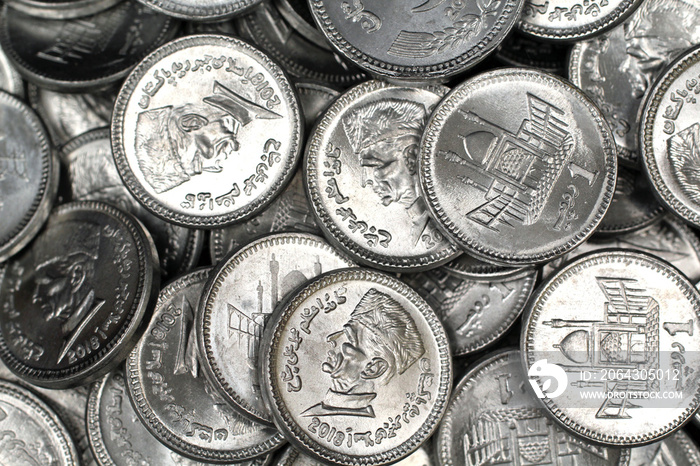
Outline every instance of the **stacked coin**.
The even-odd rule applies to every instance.
[[[94,465],[315,464],[348,465],[700,465],[700,292],[700,174],[700,0],[418,0],[411,2],[364,0],[5,0],[0,19],[0,464]]]

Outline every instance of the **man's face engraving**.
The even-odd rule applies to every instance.
[[[371,103],[358,108],[349,113],[342,121],[347,136],[362,168],[362,187],[370,187],[379,197],[383,205],[387,206],[394,202],[400,203],[407,208],[414,204],[419,198],[416,176],[416,159],[420,138],[427,113],[422,105],[410,101],[395,99],[389,99]]]
[[[76,254],[67,259],[58,258],[40,265],[37,271],[35,286],[33,297],[33,302],[41,307],[43,316],[46,321],[57,319],[62,322],[68,319],[72,313],[91,288],[86,282],[87,278],[92,275],[93,267],[89,263],[90,259],[85,254]]]
[[[663,68],[682,52],[700,41],[700,9],[682,0],[647,0],[623,26],[626,46],[626,56],[619,69],[626,75],[632,88],[632,93],[635,98],[641,98]]]

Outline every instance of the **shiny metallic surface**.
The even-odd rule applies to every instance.
[[[11,62],[25,79],[40,86],[59,91],[83,92],[98,89],[121,79],[144,57],[163,42],[172,38],[178,25],[176,21],[161,15],[133,1],[125,1],[89,17],[62,21],[35,17],[5,6],[0,27],[0,43]]]
[[[620,165],[618,169],[617,180],[613,197],[609,208],[595,233],[597,235],[623,234],[641,229],[659,220],[666,212],[656,200],[648,180],[642,172]]]
[[[80,465],[77,451],[68,431],[54,411],[35,395],[25,388],[5,381],[0,380],[0,444],[0,464],[68,466]]]
[[[460,381],[455,390],[436,438],[437,459],[440,466],[475,466],[484,464],[485,458],[498,458],[498,464],[515,466],[529,464],[545,465],[610,466],[629,466],[630,449],[606,448],[568,434],[563,428],[553,423],[526,386],[528,377],[523,370],[519,351],[511,349],[490,353],[479,361]]]
[[[618,155],[628,163],[639,165],[639,112],[644,99],[656,78],[672,60],[694,44],[700,43],[700,28],[696,27],[700,19],[700,1],[650,0],[644,2],[625,23],[608,32],[575,44],[571,52],[569,63],[569,79],[595,101],[609,123],[618,147]]]
[[[457,247],[444,236],[430,216],[420,191],[416,164],[421,135],[430,112],[448,90],[443,87],[414,88],[388,84],[378,81],[370,81],[352,88],[335,101],[317,124],[307,146],[304,163],[309,198],[320,225],[329,239],[359,262],[378,268],[393,271],[418,271],[435,267],[456,257],[459,253]]]
[[[290,445],[284,449],[277,462],[277,466],[323,466],[328,464],[314,459],[302,453]],[[422,447],[404,459],[396,463],[397,466],[433,466],[435,463],[428,452],[426,447]]]
[[[678,430],[676,433],[658,442],[644,446],[630,449],[630,466],[642,466],[658,464],[674,466],[679,466],[683,465],[692,466],[700,466],[700,452],[691,438],[682,430]]]
[[[129,355],[126,366],[126,375],[129,394],[141,420],[156,438],[177,452],[200,461],[239,462],[265,455],[282,444],[284,438],[274,429],[243,418],[209,386],[199,368],[199,355],[194,324],[198,310],[197,304],[212,268],[196,270],[173,281],[161,291],[150,323],[138,345]]]
[[[289,298],[274,316],[263,336],[261,369],[263,390],[278,427],[295,447],[316,458],[337,464],[384,464],[400,460],[415,451],[434,431],[444,412],[452,384],[451,359],[446,335],[434,312],[417,293],[393,277],[367,269],[357,268],[330,272],[313,280]]]
[[[24,84],[20,75],[14,68],[1,48],[0,49],[0,89],[23,99],[25,94]],[[0,12],[0,22],[2,21]]]
[[[321,231],[315,220],[305,192],[304,183],[299,169],[285,190],[280,194],[260,213],[246,222],[211,231],[210,242],[210,255],[213,264],[217,264],[231,252],[238,249],[261,236],[273,233],[286,232],[297,232],[321,235]]]
[[[12,8],[32,16],[42,18],[62,20],[77,18],[93,15],[102,11],[124,0],[6,0],[5,3]]]
[[[520,31],[543,39],[568,41],[585,39],[605,31],[615,26],[621,22],[644,2],[640,0],[550,0],[543,2],[539,0],[525,0],[521,18],[517,25]]]
[[[48,388],[64,388],[87,383],[100,377],[121,362],[133,345],[142,319],[157,293],[159,281],[156,252],[152,240],[141,224],[131,216],[103,203],[86,201],[67,204],[54,210],[45,228],[32,244],[3,268],[0,286],[0,298],[3,311],[0,315],[0,356],[10,370],[25,381]]]
[[[351,267],[355,265],[349,258],[339,253],[321,238],[310,234],[294,233],[281,233],[263,237],[244,246],[220,264],[212,274],[200,302],[201,311],[196,322],[196,330],[203,367],[216,389],[241,412],[250,418],[270,424],[274,421],[262,397],[263,383],[257,373],[260,351],[266,348],[259,343],[270,318],[279,302],[286,298],[288,294],[318,275],[335,269]]]
[[[153,215],[142,207],[130,194],[120,178],[114,162],[108,128],[91,131],[71,140],[62,148],[60,156],[67,168],[72,200],[77,201],[90,200],[105,202],[133,215],[142,222],[152,236],[158,253],[161,273],[166,278],[173,277],[191,270],[199,261],[204,241],[204,231],[185,228],[168,223]]]
[[[541,70],[562,76],[566,75],[567,63],[570,48],[569,44],[559,42],[547,41],[542,41],[532,37],[528,36],[517,31],[513,31],[506,38],[499,47],[495,54],[495,58],[500,62],[508,66],[535,67]]]
[[[57,193],[59,169],[55,154],[51,148],[45,128],[35,113],[22,101],[10,94],[0,91],[0,121],[5,122],[0,128],[0,191],[0,264],[20,250],[34,238],[48,217]]]
[[[76,137],[88,131],[109,126],[111,119],[112,109],[119,88],[110,87],[105,90],[88,93],[62,93],[48,90],[29,83],[27,93],[27,99],[34,110],[38,113],[48,129],[54,144],[61,146]]]
[[[516,271],[523,267],[513,267],[498,265],[480,260],[466,253],[465,253],[454,259],[443,266],[445,270],[454,275],[467,279],[481,280],[488,279],[498,279],[510,276]]]
[[[308,27],[301,28],[293,26],[282,13],[276,2],[263,2],[256,9],[236,20],[236,24],[242,38],[256,44],[274,59],[292,76],[298,79],[314,80],[331,85],[345,87],[358,83],[366,79],[368,75],[359,68],[347,62],[331,49],[326,40],[319,41],[314,35],[309,39],[307,32]]]
[[[178,39],[163,46],[141,63],[127,79],[116,102],[111,131],[115,160],[120,174],[131,193],[151,212],[169,222],[196,228],[211,228],[223,226],[247,219],[263,209],[289,182],[300,153],[302,126],[298,100],[291,84],[282,70],[263,53],[241,40],[221,35],[196,35]],[[170,144],[171,137],[178,144]]]
[[[533,389],[548,390],[547,377],[552,375],[551,367],[558,366],[556,396],[542,396],[541,401],[554,419],[575,433],[592,441],[615,446],[636,446],[650,443],[669,435],[689,419],[698,406],[700,395],[700,372],[691,369],[700,364],[700,293],[678,270],[653,256],[634,251],[609,250],[586,255],[569,264],[546,282],[531,299],[523,317],[521,348],[525,368],[532,379]]]
[[[191,21],[219,21],[227,19],[240,14],[260,3],[261,0],[137,0],[148,7],[167,15]]]
[[[663,73],[649,93],[643,111],[640,127],[640,141],[644,167],[652,182],[653,187],[665,206],[671,211],[696,227],[700,227],[700,190],[697,185],[700,180],[697,168],[700,151],[700,107],[697,103],[696,90],[700,93],[698,78],[700,74],[700,47],[695,47],[684,54]]]
[[[482,60],[495,49],[508,33],[518,19],[524,0],[514,0],[467,2],[456,0],[436,0],[381,3],[357,1],[330,2],[322,0],[311,0],[310,5],[315,22],[331,43],[344,57],[366,70],[383,78],[406,79],[419,81],[443,79],[464,71]]]
[[[421,187],[431,212],[443,230],[464,250],[484,260],[509,265],[524,265],[548,261],[576,247],[592,234],[607,210],[614,191],[617,168],[617,159],[611,132],[601,113],[583,93],[560,78],[534,70],[510,68],[487,72],[462,83],[441,101],[429,120],[422,140],[419,168]]]
[[[538,273],[534,268],[516,269],[509,275],[497,278],[466,279],[451,273],[444,266],[432,270],[415,274],[404,274],[401,279],[415,289],[435,311],[444,327],[454,356],[461,356],[478,351],[493,343],[507,332],[521,313],[534,288]]]
[[[295,86],[298,94],[305,119],[305,126],[310,132],[319,117],[340,94],[337,90],[331,88],[320,84],[308,81],[296,81]]]
[[[588,252],[613,248],[638,250],[658,257],[670,263],[680,270],[694,283],[700,282],[700,242],[696,233],[683,222],[668,214],[666,216],[651,226],[628,234],[615,236],[595,236],[587,241],[570,253],[561,258],[544,265],[542,274],[545,279],[567,262]]]

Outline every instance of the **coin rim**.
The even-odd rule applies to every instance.
[[[614,140],[608,124],[595,104],[580,90],[556,75],[526,68],[503,68],[477,75],[454,88],[437,106],[429,120],[423,135],[418,163],[418,171],[420,175],[420,186],[429,209],[438,226],[466,252],[485,261],[506,265],[529,265],[547,262],[563,255],[582,243],[592,235],[607,211],[615,190],[617,175],[617,159]],[[508,253],[499,251],[490,246],[484,246],[478,243],[479,236],[472,237],[464,232],[464,228],[448,217],[435,193],[436,181],[432,175],[431,165],[436,156],[434,152],[444,123],[450,117],[457,106],[468,101],[464,98],[474,91],[493,83],[504,82],[516,83],[521,80],[542,85],[564,96],[568,95],[574,98],[585,108],[600,132],[600,136],[605,159],[603,166],[606,173],[600,174],[608,180],[602,186],[603,194],[594,217],[577,231],[575,235],[570,235],[568,241],[555,248],[538,253]]]
[[[373,74],[388,78],[395,78],[429,80],[444,79],[467,70],[482,61],[494,52],[512,29],[518,21],[524,4],[523,0],[508,0],[502,13],[486,35],[465,52],[429,65],[397,65],[372,57],[352,44],[339,32],[326,12],[322,0],[308,0],[312,15],[318,29],[322,31],[335,50],[361,68]]]
[[[531,356],[533,335],[532,320],[538,318],[549,296],[553,292],[569,278],[574,276],[577,272],[589,269],[598,265],[612,263],[621,263],[632,264],[653,270],[671,279],[677,285],[677,289],[690,303],[695,310],[696,316],[700,318],[700,293],[685,275],[673,265],[645,252],[619,249],[604,249],[588,253],[574,259],[556,272],[533,293],[523,314],[520,342],[520,350],[524,373],[528,374]],[[700,404],[700,385],[696,390],[688,407],[674,420],[664,426],[658,427],[652,433],[630,436],[623,433],[616,435],[597,431],[593,428],[577,423],[567,417],[564,408],[559,408],[551,398],[538,399],[540,405],[544,407],[555,421],[566,430],[591,441],[608,446],[619,447],[628,447],[641,446],[652,443],[672,435],[675,431],[691,419]]]
[[[322,248],[346,262],[346,267],[354,267],[355,263],[319,236],[306,233],[273,233],[254,240],[229,253],[215,268],[211,273],[205,286],[200,300],[197,318],[195,323],[200,360],[205,373],[213,387],[229,401],[232,407],[249,419],[268,425],[273,425],[273,417],[271,412],[265,413],[253,406],[231,386],[223,375],[211,345],[212,326],[211,317],[214,305],[221,290],[225,289],[227,277],[236,271],[240,264],[245,262],[248,257],[271,247],[287,245],[309,245]],[[274,315],[280,303],[271,314]],[[260,383],[264,380],[258,375]]]
[[[141,421],[154,437],[174,451],[197,461],[211,461],[224,463],[245,461],[263,456],[281,446],[284,441],[282,435],[277,432],[264,442],[236,450],[218,450],[201,447],[186,441],[171,431],[156,413],[151,404],[144,393],[144,388],[140,380],[145,375],[141,365],[142,355],[146,348],[146,339],[142,337],[127,358],[124,376],[130,401]],[[203,287],[214,268],[210,266],[197,269],[172,281],[161,290],[151,316],[155,317],[172,298],[190,286],[199,282]],[[150,329],[153,324],[149,323],[146,332]]]
[[[285,436],[289,442],[314,458],[340,465],[352,466],[359,465],[369,465],[378,466],[398,461],[416,450],[436,431],[445,412],[451,392],[453,374],[451,352],[444,328],[432,308],[409,286],[388,274],[371,269],[358,267],[338,270],[325,273],[311,280],[304,286],[289,295],[277,308],[264,332],[261,347],[266,353],[261,355],[259,367],[263,389],[263,395],[274,417],[276,426]],[[438,350],[436,355],[440,369],[439,384],[435,398],[435,403],[424,423],[409,437],[399,445],[382,453],[349,455],[335,452],[312,439],[301,430],[288,410],[274,383],[273,366],[272,362],[278,352],[283,351],[280,344],[284,331],[284,326],[295,312],[298,305],[311,295],[328,286],[347,281],[371,282],[390,288],[411,302],[415,307],[416,313],[422,317],[434,336]]]
[[[303,123],[301,119],[299,102],[290,80],[282,68],[263,52],[238,38],[217,34],[199,34],[178,38],[159,47],[139,63],[128,76],[120,90],[114,106],[111,125],[111,137],[113,153],[119,174],[130,192],[146,209],[166,221],[187,227],[208,229],[226,226],[245,220],[261,211],[278,195],[291,180],[300,155],[300,142],[303,132]],[[242,209],[238,208],[226,213],[201,217],[176,212],[164,205],[155,197],[150,195],[139,182],[131,169],[126,153],[123,140],[125,108],[136,90],[136,86],[157,63],[174,53],[188,48],[200,46],[218,46],[228,48],[234,53],[249,56],[274,77],[280,93],[286,98],[289,105],[292,130],[288,153],[284,154],[284,169],[271,185],[268,195],[256,198]]]
[[[338,118],[356,103],[357,99],[385,91],[411,89],[427,90],[442,99],[450,90],[442,85],[433,86],[429,85],[416,89],[408,85],[396,85],[377,80],[371,80],[356,85],[336,98],[317,121],[307,144],[302,165],[303,180],[310,206],[319,227],[329,241],[360,263],[383,270],[399,272],[417,272],[430,269],[446,263],[458,257],[461,253],[458,247],[451,241],[449,236],[445,236],[445,242],[449,244],[432,253],[405,257],[394,257],[374,252],[369,248],[364,247],[341,230],[323,200],[323,189],[319,184],[319,171],[315,167],[323,150],[321,146],[323,140],[332,136],[328,133],[330,125],[337,122]]]
[[[521,18],[515,26],[522,32],[536,38],[551,40],[572,41],[576,41],[586,39],[606,31],[614,27],[622,22],[632,14],[641,4],[643,0],[625,0],[609,14],[604,16],[596,21],[576,27],[558,28],[548,28],[544,26],[538,26],[528,22]],[[524,0],[529,3],[532,0]]]
[[[653,131],[658,115],[659,107],[666,93],[680,75],[700,62],[700,44],[689,49],[669,65],[657,79],[648,93],[644,103],[640,108],[642,109],[639,134],[640,138],[639,142],[644,171],[652,183],[653,191],[664,206],[677,216],[699,228],[700,226],[700,208],[691,208],[675,195],[668,185],[658,166],[654,149]]]
[[[61,205],[53,211],[48,222],[59,221],[59,216],[77,214],[105,215],[110,217],[122,226],[132,239],[138,264],[139,279],[132,292],[135,297],[133,304],[126,314],[125,320],[121,329],[90,357],[85,359],[73,367],[58,370],[33,368],[20,359],[9,349],[4,335],[0,331],[0,359],[20,379],[45,388],[67,388],[92,382],[121,363],[131,349],[130,343],[138,338],[143,329],[142,320],[151,303],[155,301],[159,287],[158,267],[153,267],[157,260],[157,255],[152,239],[143,225],[134,217],[107,204],[95,201],[78,201]],[[4,270],[0,269],[0,277],[4,278]]]
[[[217,7],[202,7],[179,5],[177,0],[135,0],[148,7],[165,15],[185,20],[203,22],[222,21],[246,12],[263,1],[260,0],[228,1]]]

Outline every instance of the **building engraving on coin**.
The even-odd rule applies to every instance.
[[[314,279],[288,299],[280,313],[276,313],[264,336],[261,347],[267,349],[262,362],[263,386],[277,425],[308,454],[334,464],[356,464],[359,458],[377,464],[396,461],[412,452],[431,434],[443,412],[451,376],[446,336],[433,311],[412,289],[392,277],[366,269],[349,269],[331,272]]]
[[[371,403],[377,396],[378,388],[389,383],[394,376],[402,374],[417,362],[425,352],[419,331],[409,312],[390,296],[372,287],[360,300],[341,329],[326,336],[326,340],[329,344],[328,360],[322,364],[322,371],[330,375],[331,385],[322,401],[303,411],[302,416],[345,416],[376,417]]]
[[[688,418],[697,407],[700,372],[696,370],[698,339],[700,296],[695,288],[678,270],[656,258],[637,251],[608,250],[585,255],[574,261],[548,280],[530,302],[524,321],[521,343],[524,361],[534,392],[556,419],[583,437],[608,445],[633,446],[649,443],[671,433]],[[544,388],[547,376],[555,374],[557,388]]]
[[[160,48],[140,64],[128,78],[117,99],[112,126],[112,139],[116,164],[127,187],[147,209],[164,219],[183,226],[210,228],[230,224],[249,217],[264,208],[292,177],[294,165],[299,155],[301,126],[298,102],[290,83],[281,69],[259,50],[235,38],[217,35],[197,35],[177,39]]]
[[[700,205],[700,123],[694,123],[694,124],[670,137],[667,141],[667,149],[669,160],[674,169],[672,172],[680,186],[680,188],[688,198]]]

